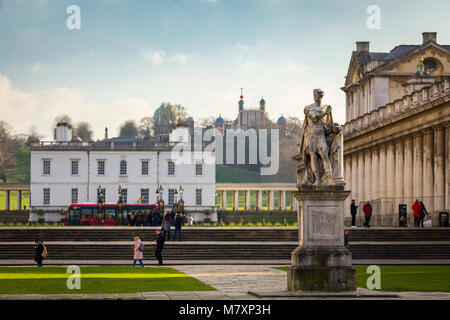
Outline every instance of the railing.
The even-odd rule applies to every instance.
[[[443,97],[450,95],[450,78],[445,78],[444,80],[436,83],[431,86],[423,88],[403,97],[378,108],[357,118],[345,123],[343,126],[344,137],[378,124],[387,122],[391,119],[418,107],[436,100]]]

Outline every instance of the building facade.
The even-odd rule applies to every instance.
[[[122,189],[125,203],[156,203],[156,189],[161,184],[164,190],[163,197],[166,204],[170,205],[174,202],[175,192],[182,185],[184,189],[183,198],[187,207],[213,208],[215,204],[215,162],[210,160],[215,157],[208,157],[208,161],[204,161],[202,152],[189,151],[189,157],[193,160],[185,163],[178,163],[173,157],[171,144],[156,147],[153,143],[136,139],[122,139],[118,138],[92,142],[58,141],[35,144],[31,148],[30,206],[32,212],[41,209],[45,211],[58,210],[66,208],[72,203],[96,203],[99,189],[105,190],[105,203],[117,203],[119,185]]]
[[[419,45],[404,45],[398,46],[388,53],[378,53],[370,52],[368,42],[357,42],[357,49],[352,55],[345,85],[342,89],[346,94],[346,122],[343,127],[344,133],[344,164],[346,188],[352,192],[346,203],[348,209],[352,198],[361,204],[366,201],[370,201],[373,208],[373,220],[375,224],[397,226],[399,215],[399,204],[406,204],[409,220],[413,217],[411,207],[416,198],[422,200],[433,221],[434,227],[438,222],[439,212],[450,210],[450,46],[437,44],[436,33],[423,33],[423,43]],[[350,217],[350,210],[345,213]]]

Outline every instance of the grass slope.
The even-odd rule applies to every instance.
[[[400,265],[381,265],[381,291],[396,292],[450,292],[450,265],[408,265],[404,266]],[[367,288],[366,281],[371,274],[367,274],[366,271],[368,266],[357,265],[352,267],[356,270],[357,278],[357,286],[361,288]],[[276,269],[287,271],[288,267],[276,267]]]
[[[102,267],[81,267],[81,290],[68,290],[66,283],[68,278],[71,274],[66,273],[66,268],[56,267],[33,268],[29,267],[0,267],[0,294],[69,294],[92,293],[129,293],[155,291],[195,291],[216,290],[213,288],[204,284],[198,280],[188,276],[171,268],[163,267],[148,267],[144,268],[136,266],[135,268],[128,266],[124,267],[108,266]]]

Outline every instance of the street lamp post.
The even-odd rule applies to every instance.
[[[119,185],[118,190],[118,224],[121,225],[122,225],[123,209],[123,196],[122,189],[121,185]]]
[[[98,204],[97,202],[98,208],[98,224],[101,225],[102,225],[103,218],[102,209],[103,211],[104,197],[104,189],[99,184],[98,191],[99,189]]]

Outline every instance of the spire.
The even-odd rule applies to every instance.
[[[244,99],[243,93],[243,89],[245,88],[240,88],[241,92],[239,103],[239,111],[242,111],[244,108],[244,102],[243,97]]]
[[[108,139],[108,129],[109,128],[105,127],[105,139]]]

